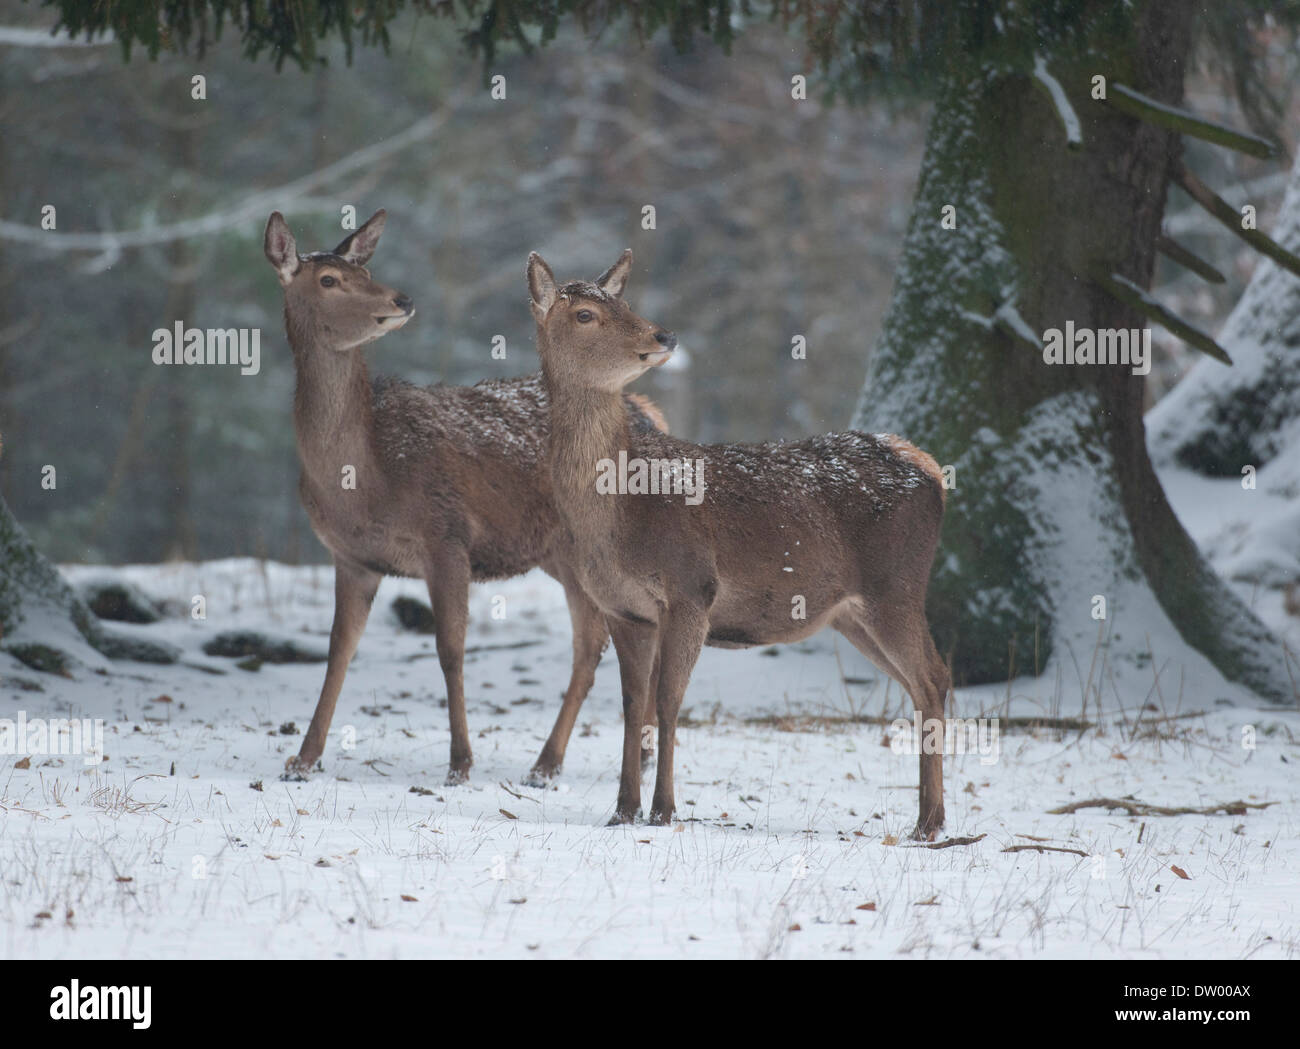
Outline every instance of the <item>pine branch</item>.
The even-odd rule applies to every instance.
[[[1233,363],[1226,351],[1209,336],[1182,319],[1154,299],[1144,290],[1123,276],[1113,273],[1097,273],[1095,277],[1096,282],[1113,297],[1151,319],[1196,349],[1228,365]]]
[[[1162,234],[1157,237],[1155,246],[1160,253],[1211,283],[1224,284],[1226,279],[1220,271],[1169,236]]]
[[[1203,183],[1196,175],[1184,166],[1180,166],[1174,173],[1174,180],[1191,198],[1228,229],[1251,246],[1294,274],[1300,277],[1300,258],[1258,230],[1242,229],[1240,213]]]
[[[1159,126],[1263,159],[1273,158],[1279,151],[1276,143],[1255,135],[1238,131],[1197,116],[1188,111],[1161,103],[1129,88],[1122,84],[1112,83],[1108,88],[1107,101],[1115,108],[1137,118]]]

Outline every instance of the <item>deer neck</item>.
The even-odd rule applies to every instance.
[[[373,486],[380,476],[373,444],[372,391],[362,351],[358,348],[346,351],[328,349],[296,334],[290,322],[289,331],[297,378],[294,402],[294,423],[300,457],[306,477],[326,491],[340,490],[344,467],[354,467],[357,490]]]
[[[603,460],[618,461],[620,451],[632,454],[628,418],[622,395],[556,383],[544,370],[550,407],[549,450],[548,455],[554,495],[558,511],[572,533],[586,544],[602,547],[613,541],[623,500],[597,491],[598,464]]]

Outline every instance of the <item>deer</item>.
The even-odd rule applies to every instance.
[[[471,387],[438,384],[424,389],[390,377],[370,381],[362,349],[407,324],[415,312],[411,297],[374,280],[367,268],[387,221],[383,208],[331,250],[301,254],[282,214],[273,211],[265,229],[264,250],[282,285],[286,331],[296,371],[293,419],[301,468],[299,494],[315,534],[331,553],[335,571],[333,616],[324,683],[299,751],[286,762],[285,779],[302,779],[318,767],[347,670],[358,647],[378,586],[384,576],[425,579],[431,601],[437,654],[446,685],[450,736],[448,786],[466,782],[473,760],[467,725],[463,667],[470,581],[504,579],[539,566],[563,585],[573,633],[573,665],[556,723],[526,781],[540,787],[559,774],[571,733],[608,640],[603,616],[577,584],[567,540],[552,502],[542,451],[548,418],[541,375],[486,381]],[[623,400],[632,429],[667,428],[661,413],[649,399],[631,395]]]
[[[907,691],[928,726],[943,718],[951,677],[932,640],[925,612],[926,591],[939,539],[945,499],[941,472],[934,458],[896,435],[849,431],[785,443],[696,445],[661,432],[638,432],[629,426],[621,401],[626,385],[669,359],[677,345],[676,335],[634,313],[623,298],[632,262],[630,249],[594,281],[559,282],[535,251],[528,258],[527,279],[550,414],[548,461],[556,506],[583,558],[575,564],[579,585],[604,613],[618,658],[623,695],[624,741],[618,796],[611,825],[633,823],[642,815],[639,740],[651,703],[657,716],[657,766],[649,823],[669,824],[674,814],[673,764],[676,721],[690,676],[704,645],[735,648],[799,641],[830,625]],[[921,753],[919,816],[912,836],[932,841],[944,822],[942,753]],[[610,467],[614,463],[642,463],[642,483],[610,491]],[[658,467],[660,483],[643,483]]]

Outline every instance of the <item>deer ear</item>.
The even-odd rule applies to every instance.
[[[630,273],[633,257],[631,249],[625,249],[616,262],[596,280],[596,285],[603,291],[616,298],[621,297]]]
[[[360,266],[365,266],[373,255],[386,223],[386,209],[379,209],[364,225],[352,233],[335,248],[334,253],[350,263]]]
[[[300,266],[295,240],[280,212],[274,210],[269,218],[264,237],[264,251],[267,258],[276,270],[282,285],[288,285]]]
[[[527,278],[533,311],[539,318],[544,317],[555,303],[557,295],[557,285],[551,269],[535,251],[529,254],[527,269]]]

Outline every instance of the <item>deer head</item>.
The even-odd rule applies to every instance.
[[[286,313],[290,325],[299,329],[312,347],[343,351],[363,346],[405,325],[415,311],[408,295],[374,281],[365,266],[373,254],[386,223],[386,212],[381,208],[362,226],[347,237],[332,251],[298,255],[295,240],[282,215],[277,211],[270,214],[263,243],[266,256],[276,270],[285,295]]]
[[[615,393],[649,369],[663,364],[671,355],[676,345],[676,335],[635,314],[622,298],[632,261],[632,252],[626,249],[617,261],[594,282],[574,281],[558,286],[550,268],[536,252],[530,254],[527,269],[531,308],[538,327],[538,348],[546,374],[563,383]]]

